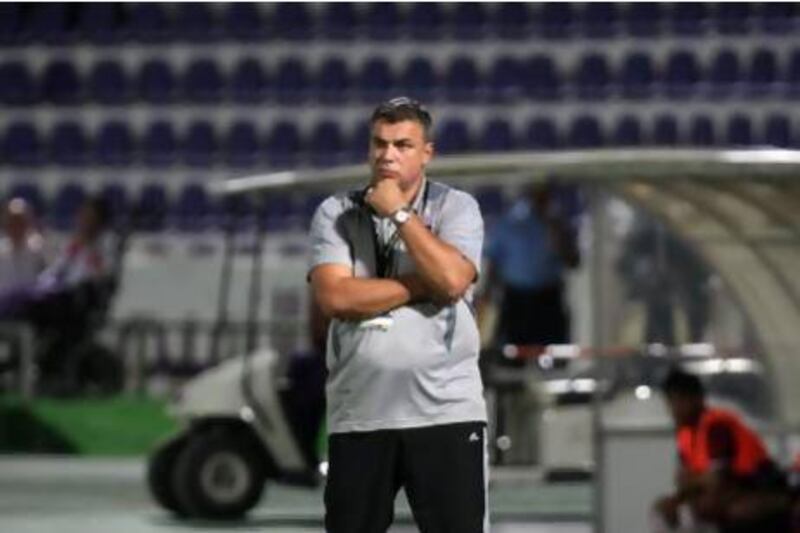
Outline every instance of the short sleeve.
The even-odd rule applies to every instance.
[[[456,190],[450,190],[444,202],[441,218],[440,228],[438,234],[439,238],[458,249],[472,263],[480,275],[481,257],[484,234],[483,220],[478,203],[472,196],[465,192]]]
[[[323,201],[317,209],[312,219],[309,234],[311,250],[308,273],[317,266],[328,263],[333,263],[351,266],[352,262],[349,244],[345,236],[341,219],[344,209],[342,203],[339,198],[332,196]]]

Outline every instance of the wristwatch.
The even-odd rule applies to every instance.
[[[408,206],[404,206],[399,209],[390,215],[391,221],[398,227],[402,225],[407,222],[410,218],[412,213],[412,209]]]

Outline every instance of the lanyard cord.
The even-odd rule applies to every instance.
[[[372,232],[375,254],[376,275],[380,278],[385,278],[389,277],[394,266],[394,259],[395,245],[399,238],[399,232],[397,227],[386,244],[383,244],[372,216],[370,214],[369,219],[372,226]],[[429,196],[429,183],[426,178],[423,194],[420,213],[424,215],[427,205]]]

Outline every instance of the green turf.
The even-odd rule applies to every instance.
[[[41,398],[25,403],[17,398],[0,398],[0,450],[15,452],[75,453],[83,455],[104,456],[125,456],[146,454],[152,445],[175,430],[176,424],[165,412],[165,402],[157,400],[127,396],[120,396],[104,399],[59,399]]]

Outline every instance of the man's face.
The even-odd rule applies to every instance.
[[[433,153],[433,145],[425,139],[423,126],[417,122],[408,120],[395,123],[389,123],[385,121],[378,121],[373,124],[370,141],[369,156],[373,184],[382,179],[394,179],[398,181],[401,190],[406,191],[412,189],[422,178],[425,167],[432,157]]]
[[[691,425],[695,420],[699,411],[702,409],[702,400],[691,395],[673,393],[667,395],[666,399],[668,407],[676,426],[680,426]]]

